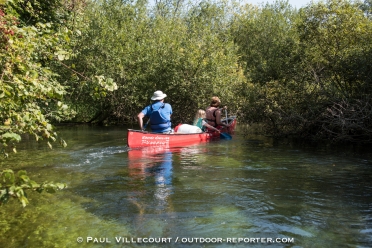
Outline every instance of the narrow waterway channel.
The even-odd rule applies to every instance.
[[[0,247],[138,247],[172,247],[251,247],[253,242],[255,247],[336,247],[372,247],[372,154],[310,145],[299,146],[288,143],[278,143],[269,138],[258,136],[245,136],[238,130],[231,140],[214,141],[193,146],[168,149],[129,149],[126,145],[126,128],[96,127],[79,126],[60,128],[60,135],[68,142],[68,147],[62,149],[56,144],[52,151],[46,145],[25,139],[18,147],[18,153],[1,162],[2,169],[11,167],[15,170],[24,169],[35,181],[62,182],[67,184],[68,188],[54,194],[29,192],[30,204],[23,209],[15,199],[0,207]]]

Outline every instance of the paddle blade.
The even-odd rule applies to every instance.
[[[230,134],[226,133],[220,133],[220,138],[222,139],[231,140],[232,138],[232,136]]]

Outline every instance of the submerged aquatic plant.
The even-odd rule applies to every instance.
[[[13,170],[7,169],[0,172],[0,205],[8,202],[11,197],[17,198],[24,208],[29,203],[27,197],[26,190],[34,190],[40,193],[44,191],[49,193],[53,193],[58,190],[66,188],[66,184],[62,183],[49,183],[45,182],[40,184],[30,179],[27,175],[26,171],[20,170],[16,175]]]

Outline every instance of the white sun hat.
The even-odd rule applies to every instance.
[[[167,95],[165,94],[161,91],[155,91],[152,97],[151,96],[151,100],[160,100],[164,99]]]

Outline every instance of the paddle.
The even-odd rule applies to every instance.
[[[145,131],[146,130],[148,123],[149,125],[150,119],[150,117],[143,127],[142,131]]]
[[[222,139],[231,140],[232,138],[232,136],[230,134],[226,133],[220,133],[220,138]]]
[[[232,138],[232,136],[231,135],[227,133],[222,133],[221,131],[220,136],[220,138],[223,139],[231,140]],[[228,124],[227,110],[225,107],[226,120],[226,124]]]

